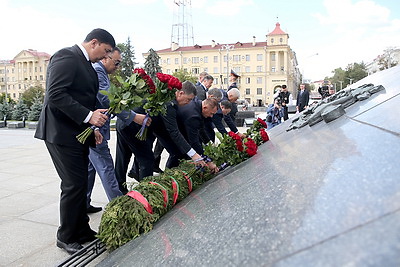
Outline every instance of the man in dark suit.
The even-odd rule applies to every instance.
[[[97,75],[92,66],[92,62],[96,62],[107,56],[115,45],[115,40],[110,33],[102,29],[94,29],[86,37],[82,44],[62,49],[57,52],[51,57],[47,71],[46,94],[35,137],[44,140],[61,181],[60,212],[60,225],[57,232],[57,246],[72,254],[83,248],[82,244],[95,239],[96,232],[89,227],[89,218],[86,212],[86,196],[88,181],[88,161],[89,147],[102,142],[102,136],[99,131],[95,130],[93,135],[88,138],[85,144],[78,142],[76,136],[91,125],[102,127],[108,118],[104,113],[106,109],[95,109],[97,92],[99,87]]]
[[[300,91],[298,92],[296,106],[297,112],[301,112],[305,109],[308,108],[309,98],[309,93],[305,88],[305,84],[301,84],[300,87]]]
[[[201,100],[207,99],[206,98],[206,93],[207,93],[209,88],[212,86],[214,78],[210,75],[206,75],[203,79],[200,85],[196,86],[196,92],[197,90],[196,99]]]
[[[203,149],[201,136],[208,136],[205,132],[204,125],[204,119],[211,117],[217,112],[218,105],[218,101],[213,98],[207,98],[203,101],[197,100],[193,100],[188,104],[184,106],[178,107],[178,125],[181,132],[187,141],[191,146],[198,154],[203,155],[204,151]],[[210,162],[206,165],[214,172],[218,172],[218,167],[212,162]]]

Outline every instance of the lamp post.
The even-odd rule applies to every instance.
[[[229,79],[229,51],[233,49],[234,47],[234,45],[232,45],[226,44],[221,46],[223,50],[226,50],[227,60],[227,88],[225,89],[228,89]]]
[[[340,84],[340,90],[342,90],[343,86],[343,81],[338,81]]]

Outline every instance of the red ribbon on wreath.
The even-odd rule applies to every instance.
[[[162,195],[163,193],[164,203],[164,207],[167,207],[168,201],[168,194],[166,188],[164,187],[160,184],[156,182],[148,182],[151,184],[159,186],[161,189]]]
[[[189,192],[192,192],[192,180],[187,173],[188,172],[182,171],[183,175],[184,173],[184,178],[187,180]]]
[[[139,192],[135,190],[132,190],[125,195],[127,195],[138,201],[143,205],[147,212],[150,212],[148,213],[153,214],[152,208],[151,206],[145,197]]]
[[[173,205],[175,205],[177,201],[179,194],[179,185],[175,179],[174,177],[170,176],[169,176],[171,179],[173,191]]]

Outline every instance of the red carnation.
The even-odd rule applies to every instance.
[[[240,140],[236,140],[236,147],[238,151],[242,152],[244,150],[242,141]]]
[[[255,155],[257,152],[257,146],[255,142],[251,138],[247,138],[247,141],[243,144],[245,144],[247,148],[245,152],[250,156],[250,157]]]

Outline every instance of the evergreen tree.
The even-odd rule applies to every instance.
[[[127,41],[128,42],[124,43],[117,44],[117,47],[121,50],[121,54],[122,60],[120,65],[121,67],[116,71],[114,75],[118,75],[126,79],[126,78],[131,76],[132,72],[134,69],[136,64],[138,64],[139,63],[135,62],[135,57],[134,48],[131,44],[130,37],[128,37]]]
[[[33,101],[32,106],[31,104],[30,110],[28,116],[28,120],[33,121],[38,121],[40,116],[41,111],[43,106],[43,102],[41,98],[40,97],[36,97]]]
[[[44,93],[45,91],[42,86],[31,86],[33,87],[28,88],[22,95],[23,102],[30,108],[33,103],[36,99],[38,97],[40,97],[43,103],[44,95]]]
[[[0,106],[0,120],[3,120],[5,115],[6,117],[6,119],[9,120],[11,119],[12,111],[13,110],[12,105],[5,103],[1,103]]]
[[[146,59],[144,65],[144,69],[149,76],[154,80],[156,77],[156,73],[161,72],[163,71],[159,65],[159,61],[160,57],[158,55],[156,51],[151,48],[149,51],[149,54]]]
[[[23,120],[23,118],[24,116],[26,120],[29,110],[26,104],[24,103],[22,99],[20,99],[12,112],[12,119],[15,120]]]

